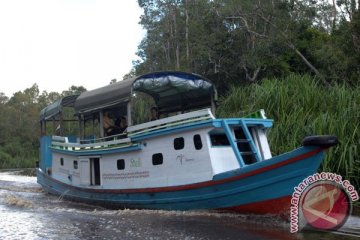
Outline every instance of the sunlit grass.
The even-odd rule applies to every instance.
[[[319,135],[323,134],[336,135],[342,144],[330,149],[327,153],[320,170],[323,171],[331,171],[340,174],[359,188],[360,184],[360,85],[352,88],[342,85],[336,85],[329,87],[324,87],[308,76],[292,75],[284,79],[277,79],[265,80],[260,84],[256,85],[233,87],[227,95],[220,100],[220,106],[217,112],[218,117],[240,117],[260,109],[264,109],[268,118],[274,119],[274,126],[269,132],[269,140],[274,156],[300,146],[303,138],[309,135]]]

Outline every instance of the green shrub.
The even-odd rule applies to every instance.
[[[220,99],[220,106],[217,112],[217,117],[240,117],[260,109],[264,108],[268,118],[274,119],[274,126],[269,132],[269,140],[273,155],[277,155],[293,149],[300,146],[302,140],[305,136],[312,135],[328,134],[337,136],[341,144],[336,147],[330,149],[327,153],[320,170],[323,171],[331,171],[340,174],[358,187],[360,186],[360,94],[360,86],[353,88],[347,87],[343,85],[335,85],[328,88],[318,84],[313,78],[307,76],[292,75],[283,79],[270,79],[264,80],[261,84],[238,87],[232,87],[228,94]]]

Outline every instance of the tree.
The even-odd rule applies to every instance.
[[[326,0],[290,0],[286,1],[274,0],[270,1],[264,0],[255,1],[249,0],[200,0],[196,1],[180,0],[143,0],[138,3],[145,10],[140,22],[147,31],[147,35],[142,41],[138,48],[138,55],[142,60],[134,63],[135,73],[140,74],[153,71],[168,70],[181,70],[198,73],[214,80],[220,89],[224,89],[231,83],[247,82],[254,83],[265,77],[275,77],[285,76],[292,72],[302,73],[310,73],[317,76],[325,86],[332,81],[353,81],[360,74],[359,59],[346,49],[345,40],[350,37],[352,46],[359,54],[360,24],[358,13],[358,2],[354,0],[344,0],[338,1],[338,6],[343,10],[342,15],[335,11],[334,3]],[[343,40],[337,33],[341,30],[345,34]],[[349,12],[344,18],[344,12]]]
[[[83,92],[88,91],[82,86],[76,86],[72,85],[68,90],[64,90],[61,94],[62,97],[73,95],[80,94]]]
[[[3,92],[0,92],[0,104],[6,104],[9,99]]]

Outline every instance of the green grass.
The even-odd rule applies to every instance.
[[[264,80],[261,84],[245,86],[232,87],[230,91],[227,95],[220,99],[220,106],[217,112],[217,117],[240,117],[260,109],[264,109],[268,118],[274,119],[274,126],[269,132],[269,140],[273,155],[277,155],[293,149],[300,146],[302,140],[305,136],[312,135],[328,134],[337,136],[341,144],[336,147],[330,149],[327,153],[320,170],[334,172],[340,174],[359,189],[360,181],[360,85],[354,88],[347,87],[343,85],[336,85],[329,87],[324,87],[318,84],[315,80],[308,76],[292,75],[284,79],[278,79]]]

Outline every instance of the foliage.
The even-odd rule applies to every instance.
[[[179,70],[198,73],[212,80],[223,96],[218,112],[220,116],[241,116],[264,107],[270,118],[275,118],[275,125],[269,134],[273,153],[278,154],[298,146],[304,136],[314,134],[335,134],[340,138],[341,145],[330,150],[321,169],[338,172],[359,186],[360,120],[360,23],[359,0],[301,0],[257,0],[138,0],[139,6],[144,10],[140,23],[148,32],[139,45],[137,53],[141,60],[134,62],[134,68],[125,76],[130,77],[149,72],[164,70]],[[80,93],[86,90],[83,86],[72,86],[67,90],[60,92],[39,92],[38,85],[34,85],[9,97],[0,92],[0,168],[29,167],[35,166],[35,162],[38,156],[38,118],[40,110],[61,97]],[[135,98],[133,102],[135,123],[143,122],[148,116],[148,109],[154,104],[148,99],[143,100]],[[76,127],[66,123],[67,130],[75,132]],[[71,112],[63,111],[70,116]],[[91,126],[87,131],[92,132]]]
[[[356,185],[360,186],[359,176],[360,176],[360,100],[360,88],[359,84],[356,88],[350,88],[342,84],[337,84],[329,88],[324,87],[309,76],[291,75],[283,79],[266,79],[260,84],[256,85],[232,87],[228,94],[221,99],[220,107],[217,113],[219,117],[240,117],[260,109],[265,109],[267,117],[275,121],[274,127],[269,131],[269,140],[273,155],[277,155],[293,149],[299,146],[304,137],[310,135],[332,134],[337,136],[341,143],[339,146],[330,149],[327,154],[322,166],[322,171],[330,171],[338,173]]]
[[[151,107],[155,106],[155,102],[152,97],[144,93],[138,92],[137,91],[136,96],[133,96],[131,100],[132,106],[132,114],[133,122],[134,124],[138,124],[143,123],[149,120],[150,116],[150,111]]]
[[[39,146],[38,139],[40,133],[39,118],[39,112],[46,106],[63,96],[79,93],[86,90],[85,88],[73,86],[61,93],[52,92],[48,93],[45,91],[40,94],[38,87],[35,83],[31,88],[27,88],[23,91],[19,91],[13,94],[13,96],[9,98],[2,93],[0,93],[0,168],[5,168],[34,167],[35,163],[38,159],[38,150]]]
[[[360,80],[360,25],[359,2],[354,0],[329,1],[325,0],[314,1],[310,0],[273,1],[263,0],[258,1],[244,0],[200,0],[196,1],[182,0],[139,0],[139,5],[144,11],[140,23],[147,30],[147,34],[138,47],[138,55],[141,60],[134,63],[134,73],[139,74],[155,71],[166,70],[182,70],[202,74],[215,82],[221,92],[225,92],[230,84],[241,82],[257,82],[264,78],[282,77],[292,73],[316,75],[326,85],[332,82],[344,82],[356,85]]]

